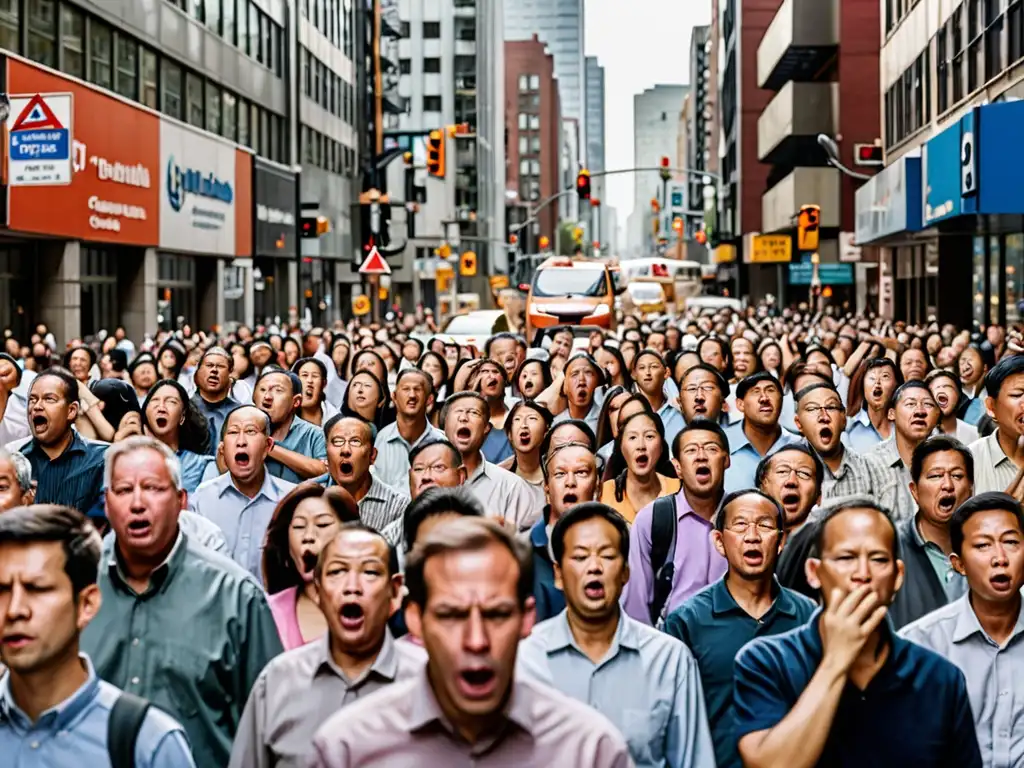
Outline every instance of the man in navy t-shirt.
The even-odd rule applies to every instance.
[[[838,498],[818,524],[812,553],[806,564],[808,583],[823,595],[824,608],[815,613],[808,624],[784,634],[754,639],[741,650],[735,665],[736,738],[744,764],[749,766],[910,768],[914,766],[970,768],[982,767],[964,676],[956,666],[935,653],[894,635],[886,618],[887,609],[903,581],[903,563],[899,559],[896,532],[889,514],[867,497]]]

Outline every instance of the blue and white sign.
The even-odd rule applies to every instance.
[[[818,271],[820,281],[823,286],[853,285],[854,281],[853,276],[853,265],[849,263],[820,263]],[[813,264],[809,261],[789,264],[789,285],[811,285],[813,277]]]
[[[73,96],[69,93],[52,93],[48,94],[16,95],[10,97],[11,110],[7,120],[9,165],[7,182],[11,186],[42,186],[65,185],[72,183],[72,138]]]
[[[861,246],[894,234],[919,231],[921,227],[922,196],[921,191],[921,158],[905,156],[897,159],[863,184],[856,192],[856,220],[855,243]]]

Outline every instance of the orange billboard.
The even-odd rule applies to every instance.
[[[235,208],[235,255],[239,257],[253,257],[253,219],[252,180],[253,158],[248,151],[238,148],[235,152],[235,187],[236,191]]]
[[[33,124],[33,120],[44,116],[59,122],[61,130],[67,130],[70,176],[66,178],[60,166],[48,177],[30,168],[19,183],[8,173],[8,229],[63,238],[142,246],[159,245],[160,121],[157,115],[80,83],[8,56],[7,84],[12,105],[25,103],[25,115],[11,114],[12,126]],[[70,96],[70,125],[64,126],[59,116],[42,105],[51,102],[67,103]],[[66,150],[58,139],[52,145],[59,153]],[[8,142],[8,164],[11,160],[14,138]],[[49,130],[45,120],[38,121],[42,131]]]

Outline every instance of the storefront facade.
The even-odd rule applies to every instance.
[[[288,320],[291,308],[297,306],[298,226],[298,184],[295,172],[286,167],[255,157],[253,175],[255,209],[254,222],[253,297],[255,322],[267,324],[279,324]]]
[[[226,314],[244,315],[245,307],[232,303],[231,281],[246,278],[231,271],[235,258],[244,257],[240,268],[251,275],[252,232],[251,154],[204,132],[189,128],[105,92],[7,55],[2,62],[3,91],[10,95],[8,170],[3,188],[5,229],[0,240],[0,322],[21,337],[34,322],[47,322],[61,343],[123,325],[131,338],[182,323],[208,327],[226,322]],[[39,142],[53,150],[53,159],[30,163],[24,146]]]

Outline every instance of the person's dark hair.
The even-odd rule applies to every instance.
[[[658,413],[646,412],[638,412],[627,417],[622,423],[606,472],[607,476],[614,479],[614,491],[616,501],[621,502],[625,497],[626,484],[628,473],[628,466],[622,450],[622,439],[629,424],[636,419],[643,418],[651,420],[655,427],[660,439],[660,454],[654,469],[656,473],[670,478],[677,476],[670,457],[669,446],[665,437],[663,421]]]
[[[914,482],[918,483],[923,472],[923,466],[926,459],[934,454],[947,451],[959,453],[963,458],[966,471],[969,481],[973,487],[975,476],[973,455],[966,445],[954,437],[947,435],[935,435],[927,438],[915,447],[912,455],[911,470],[911,475]]]
[[[554,434],[560,429],[568,427],[573,427],[583,432],[587,439],[591,451],[596,453],[598,448],[597,441],[592,429],[584,420],[578,419],[565,419],[550,426],[543,438],[540,447],[540,455],[543,463],[549,451]]]
[[[733,491],[725,495],[720,504],[718,513],[715,515],[714,526],[717,531],[723,532],[726,526],[726,520],[729,506],[735,501],[746,496],[754,495],[770,502],[776,514],[776,520],[779,531],[784,533],[786,529],[785,522],[785,513],[778,501],[756,487]]]
[[[725,363],[725,370],[719,373],[728,380],[733,377],[732,362],[732,354],[731,347],[727,340],[717,335],[712,334],[705,336],[699,340],[696,351],[703,362],[701,352],[705,344],[710,343],[714,343],[719,346]]]
[[[624,385],[627,390],[631,390],[634,385],[630,369],[626,366],[624,358],[619,347],[611,344],[603,343],[600,349],[616,358],[620,369],[620,374],[623,379]]]
[[[519,339],[516,334],[507,331],[503,331],[489,337],[485,343],[483,351],[485,359],[490,357],[490,351],[493,343],[500,341],[508,341],[510,340],[516,342],[518,348],[519,343]]]
[[[673,455],[678,458],[680,454],[683,436],[691,432],[698,431],[705,431],[715,433],[723,449],[726,453],[730,453],[730,448],[728,436],[722,426],[715,421],[703,417],[699,417],[686,424],[675,437],[672,445]]]
[[[446,423],[447,417],[453,405],[458,401],[463,399],[470,398],[477,400],[480,404],[485,414],[489,414],[489,405],[483,395],[476,391],[468,390],[462,392],[452,393],[446,400],[439,417],[439,425],[443,429]]]
[[[437,353],[431,350],[426,350],[420,357],[416,365],[418,369],[423,370],[423,363],[428,358],[436,360],[440,366],[442,377],[442,381],[441,386],[446,385],[450,380],[448,363],[444,356]]]
[[[812,354],[819,353],[825,356],[830,366],[835,366],[835,361],[830,350],[819,344],[812,344],[806,348],[802,356],[803,360],[807,362]]]
[[[892,371],[897,388],[903,385],[904,381],[902,373],[898,366],[891,359],[884,357],[874,357],[865,360],[859,365],[852,378],[848,391],[847,415],[851,417],[855,416],[862,410],[865,401],[864,394],[864,381],[869,371],[882,367],[888,367]]]
[[[385,360],[376,350],[371,347],[361,349],[353,354],[351,360],[351,366],[352,376],[354,376],[358,365],[362,357],[369,355],[373,356],[379,364],[385,379],[388,369]],[[371,371],[379,380],[382,377]]]
[[[549,361],[545,360],[527,358],[520,363],[514,372],[511,383],[513,387],[513,391],[516,396],[525,397],[519,387],[519,378],[523,371],[530,365],[538,365],[541,370],[542,380],[541,393],[550,386],[553,380]]]
[[[386,419],[385,415],[390,399],[390,392],[386,382],[379,379],[372,371],[363,370],[353,374],[349,381],[349,385],[346,389],[340,412],[345,415],[352,416],[365,420],[350,403],[352,389],[351,385],[358,375],[368,377],[376,384],[378,391],[378,403],[374,412],[373,423],[379,429],[386,425]]]
[[[1024,373],[1024,355],[1016,354],[1005,357],[989,370],[984,379],[985,389],[988,396],[996,400],[1006,379],[1014,375]]]
[[[524,399],[515,403],[508,413],[505,422],[504,431],[514,452],[510,469],[513,473],[516,471],[518,463],[518,452],[515,451],[515,445],[512,435],[512,426],[515,415],[521,410],[525,408],[535,411],[540,417],[544,424],[545,434],[552,424],[554,417],[546,407],[534,401]]]
[[[387,554],[385,558],[388,570],[387,575],[389,579],[398,573],[400,569],[396,550],[380,531],[358,520],[342,522],[339,531],[333,538],[326,542],[318,554],[314,570],[314,580],[317,585],[321,585],[324,568],[330,547],[347,531],[360,531],[368,533],[380,539],[385,545]]]
[[[142,414],[143,424],[152,431],[152,426],[148,421],[148,406],[156,393],[164,387],[171,387],[176,391],[182,403],[184,421],[178,428],[178,450],[186,450],[201,455],[205,455],[209,452],[211,439],[208,421],[206,417],[191,400],[183,386],[177,381],[173,379],[163,379],[154,384],[147,395],[142,406]]]
[[[429,448],[440,445],[445,446],[451,454],[452,462],[454,467],[459,467],[463,465],[463,460],[460,451],[449,441],[446,438],[434,437],[422,441],[412,447],[409,452],[408,459],[410,466],[423,451]]]
[[[605,520],[617,530],[619,535],[619,551],[624,561],[629,561],[629,525],[623,517],[611,507],[600,502],[588,501],[574,506],[564,513],[554,525],[551,535],[551,545],[554,562],[560,564],[565,554],[565,538],[568,532],[574,525],[598,518]]]
[[[634,356],[632,363],[631,370],[635,369],[641,359],[646,356],[654,357],[665,367],[665,358],[656,349],[645,347],[646,348],[639,349]]]
[[[900,555],[899,538],[895,522],[890,511],[886,508],[879,505],[872,497],[865,495],[852,495],[832,499],[829,505],[824,507],[824,514],[814,523],[813,538],[808,556],[820,559],[823,552],[826,530],[829,523],[842,513],[853,510],[871,510],[876,512],[884,518],[891,528],[893,545],[892,554],[895,559],[899,559]]]
[[[891,399],[890,406],[894,408],[910,390],[917,389],[921,389],[928,393],[929,397],[932,397],[930,389],[924,381],[918,380],[911,380],[904,383],[895,390]]]
[[[102,546],[99,534],[87,517],[76,510],[69,507],[52,504],[38,504],[14,508],[0,515],[0,544],[61,543],[65,558],[64,571],[70,580],[73,594],[75,598],[86,588],[97,583]]]
[[[952,552],[958,555],[962,555],[964,536],[963,530],[967,521],[977,513],[988,511],[1005,511],[1011,513],[1016,519],[1021,532],[1024,533],[1024,514],[1020,503],[1015,498],[1004,492],[985,492],[971,497],[957,508],[953,514],[949,524],[951,548]]]
[[[410,375],[422,377],[426,381],[428,398],[435,393],[432,377],[426,372],[416,367],[408,367],[401,370],[397,375],[395,381],[396,390],[402,379]]]
[[[358,506],[352,496],[341,487],[335,486],[327,488],[309,479],[294,488],[280,500],[267,527],[265,542],[262,557],[262,571],[267,594],[274,594],[289,588],[302,585],[302,578],[291,557],[289,545],[289,532],[295,512],[301,502],[307,499],[322,498],[341,523],[360,521]]]
[[[478,552],[496,545],[508,551],[518,563],[519,569],[517,588],[517,597],[520,608],[524,608],[533,595],[533,554],[530,547],[493,519],[467,517],[439,526],[424,537],[408,554],[405,577],[409,592],[409,601],[422,609],[426,606],[428,595],[425,573],[426,563],[433,557],[462,552]]]
[[[137,395],[132,385],[123,379],[111,378],[94,381],[89,388],[95,396],[103,402],[103,416],[117,432],[124,417],[129,412],[141,413]]]
[[[773,383],[778,389],[781,397],[782,391],[782,385],[774,375],[766,371],[759,371],[745,377],[738,382],[736,388],[736,399],[744,399],[747,393],[755,386],[760,383]]]
[[[830,382],[821,381],[809,385],[803,388],[799,391],[793,394],[794,401],[798,405],[803,398],[814,391],[822,389],[827,389],[841,398],[841,396],[834,384]]]
[[[431,487],[426,490],[406,507],[403,519],[403,538],[406,553],[411,551],[415,543],[421,524],[427,519],[434,516],[448,514],[466,517],[485,517],[485,512],[483,506],[474,494],[464,487],[451,488]],[[442,443],[451,446],[446,440]],[[435,445],[443,442],[436,440]]]
[[[796,361],[786,371],[783,377],[782,383],[784,388],[784,392],[793,393],[796,385],[796,380],[803,375],[812,376],[823,382],[832,383],[832,379],[823,375],[816,370],[810,368],[805,361]]]
[[[784,446],[770,453],[759,461],[755,474],[755,488],[761,488],[771,469],[773,461],[784,453],[797,452],[810,457],[814,464],[816,488],[820,491],[824,480],[824,464],[815,452],[804,441]]]
[[[679,385],[680,392],[683,391],[686,379],[694,372],[700,370],[706,371],[713,375],[715,382],[719,389],[724,400],[730,395],[730,388],[727,380],[716,368],[706,363],[702,362],[687,369],[684,373],[680,380]]]
[[[939,378],[947,378],[954,384],[957,394],[957,399],[954,405],[953,413],[958,413],[961,407],[964,403],[964,394],[959,376],[951,370],[940,368],[935,368],[928,373],[925,378],[925,383],[930,386],[932,382]]]
[[[126,351],[116,347],[109,350],[106,354],[110,362],[111,370],[117,373],[122,373],[126,370],[128,361]]]
[[[31,382],[30,391],[35,385],[39,381],[46,377],[54,377],[60,380],[63,384],[64,396],[65,400],[69,405],[73,403],[79,403],[79,398],[78,381],[70,372],[62,368],[54,366],[47,369],[38,374],[35,379]]]
[[[613,400],[623,394],[628,394],[628,390],[621,386],[616,385],[611,387],[606,391],[598,419],[598,425],[596,437],[596,441],[599,447],[601,447],[612,440],[612,429],[610,421],[610,406]]]

